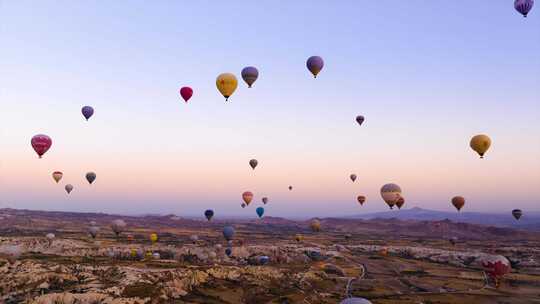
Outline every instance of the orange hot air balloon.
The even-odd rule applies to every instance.
[[[470,146],[473,150],[479,154],[480,158],[483,158],[485,153],[487,152],[491,145],[491,140],[487,135],[481,134],[475,136],[471,138],[470,142]]]
[[[52,176],[53,178],[56,182],[57,183],[60,181],[63,175],[63,173],[59,171],[54,171],[56,172],[53,172]]]
[[[461,210],[465,203],[465,199],[463,197],[459,196],[454,196],[451,201],[454,207],[459,211]]]
[[[360,203],[360,205],[364,205],[362,204],[366,201],[366,197],[362,195],[359,195],[357,198],[358,203]]]
[[[247,206],[248,205],[251,203],[251,202],[253,198],[253,193],[249,191],[247,191],[242,194],[242,198]]]
[[[386,248],[382,248],[379,252],[379,254],[383,256],[387,256],[388,254],[388,249]]]
[[[303,241],[304,237],[302,234],[297,234],[295,235],[295,239],[298,243],[299,242]]]

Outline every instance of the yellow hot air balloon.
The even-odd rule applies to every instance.
[[[216,85],[221,94],[225,97],[227,102],[229,97],[233,94],[237,87],[238,83],[237,79],[234,74],[230,73],[223,73],[218,76],[216,80]]]
[[[157,242],[158,238],[158,235],[156,233],[152,233],[150,236],[150,239],[153,244]]]
[[[63,173],[59,171],[54,171],[56,172],[53,172],[52,176],[53,178],[56,182],[57,183],[60,181],[63,175]]]
[[[491,140],[487,135],[481,134],[473,137],[472,138],[470,142],[470,147],[476,152],[480,155],[480,158],[483,158],[484,155],[490,147],[491,145]]]
[[[304,238],[305,237],[301,234],[296,234],[295,236],[295,240],[298,242],[302,242]]]

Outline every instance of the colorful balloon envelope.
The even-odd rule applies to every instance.
[[[253,194],[253,193],[249,191],[245,191],[242,195],[242,199],[243,199],[246,205],[248,205],[250,204],[252,200],[254,195]]]
[[[297,234],[295,235],[295,239],[298,243],[299,242],[303,241],[304,237],[302,234]]]
[[[208,221],[210,221],[214,215],[214,211],[210,209],[209,209],[205,211],[204,214]]]
[[[324,63],[323,59],[319,56],[312,56],[310,57],[309,57],[306,63],[306,65],[309,71],[313,74],[313,75],[315,79],[322,69],[324,65]]]
[[[253,84],[257,79],[259,74],[257,69],[255,67],[249,66],[242,69],[241,74],[241,75],[243,79],[248,85],[249,88],[251,88]]]
[[[255,159],[251,159],[249,162],[250,167],[254,170],[257,166],[258,165],[258,161]]]
[[[236,89],[238,84],[237,79],[234,75],[235,74],[227,73],[223,73],[218,76],[216,80],[216,85],[221,94],[225,97],[226,101],[227,101],[229,97],[233,94]]]
[[[85,106],[83,107],[82,107],[81,111],[86,120],[88,121],[88,120],[94,113],[94,109],[90,106]]]
[[[395,205],[399,208],[397,209],[402,209],[400,208],[404,205],[405,201],[405,200],[401,195],[396,202]]]
[[[356,122],[361,126],[363,123],[365,119],[364,116],[360,115],[356,116]]]
[[[227,241],[231,241],[233,239],[235,232],[234,228],[231,226],[225,226],[223,230],[223,235],[224,237]]]
[[[394,208],[393,207],[401,195],[401,189],[398,185],[393,183],[388,183],[390,184],[385,184],[381,189],[381,195],[383,199],[388,205],[392,210]]]
[[[52,144],[52,139],[48,136],[43,134],[40,134],[33,136],[31,140],[31,144],[35,152],[38,154],[39,158],[43,158],[42,157],[50,148]]]
[[[71,193],[74,187],[72,186],[74,185],[68,184],[66,185],[65,186],[65,191],[69,194]]]
[[[362,195],[358,195],[360,196],[357,196],[357,200],[360,205],[364,205],[362,204],[366,201],[366,197]]]
[[[519,209],[514,209],[513,211],[512,209],[512,214],[515,219],[518,220],[520,219],[522,215],[522,211]]]
[[[514,7],[516,10],[517,11],[525,17],[527,17],[528,14],[534,5],[534,0],[515,0],[514,3]]]
[[[486,135],[481,134],[473,137],[470,141],[470,147],[476,152],[480,155],[480,158],[483,158],[485,153],[487,152],[491,145],[491,139]]]
[[[192,97],[193,93],[193,89],[189,87],[185,86],[187,87],[182,87],[179,92],[181,96],[187,104],[188,100]]]
[[[501,279],[505,275],[511,271],[511,267],[510,263],[504,256],[498,255],[487,255],[487,254],[481,257],[481,263],[485,273],[495,282],[495,286],[498,287]]]
[[[120,219],[115,219],[117,220],[113,220],[111,224],[111,227],[116,236],[119,236],[121,232],[123,232],[127,226],[124,220]],[[129,238],[128,239],[129,241]]]
[[[150,240],[152,243],[156,243],[158,240],[158,235],[156,233],[152,233],[151,235],[150,233]]]
[[[262,200],[263,204],[267,204],[269,200],[268,197],[264,197],[260,200]]]
[[[453,206],[459,211],[461,210],[465,203],[465,201],[464,197],[460,196],[454,196],[451,201]]]
[[[351,181],[354,182],[355,182],[356,178],[357,180],[357,175],[355,174],[351,174],[350,177]]]
[[[232,254],[232,248],[229,247],[225,249],[225,253],[229,258]]]
[[[86,178],[89,183],[90,184],[91,184],[95,181],[96,177],[96,174],[93,172],[89,172],[86,174]]]
[[[62,179],[63,175],[63,173],[59,171],[54,171],[52,175],[53,178],[56,182],[57,183]]]
[[[262,217],[264,214],[264,208],[262,207],[258,207],[256,210],[256,212],[260,219],[261,217],[262,219]]]

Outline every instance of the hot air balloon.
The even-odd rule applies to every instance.
[[[196,244],[199,239],[197,235],[191,235],[190,237],[190,241],[191,240],[193,244]]]
[[[483,158],[485,154],[490,147],[491,143],[491,139],[486,135],[480,134],[482,135],[477,135],[473,137],[470,141],[470,147],[476,152],[480,155],[480,158]]]
[[[205,211],[204,214],[208,221],[210,221],[214,215],[214,211],[210,209],[209,209]]]
[[[90,226],[96,226],[97,224],[97,222],[95,221],[90,221]]]
[[[257,80],[258,76],[258,71],[255,67],[249,66],[242,69],[241,74],[241,75],[243,79],[248,85],[249,88],[251,88],[254,82]]]
[[[264,208],[262,207],[258,207],[256,210],[256,212],[260,219],[261,217],[262,219],[262,217],[264,213]]]
[[[449,240],[452,245],[455,246],[456,242],[457,244],[458,238],[456,237],[451,237]]]
[[[324,65],[324,63],[323,59],[319,56],[313,56],[309,57],[306,63],[306,65],[309,71],[313,74],[314,78],[316,78],[316,77],[322,69]]]
[[[39,158],[43,158],[41,157],[48,151],[52,144],[52,141],[50,137],[46,135],[42,134],[38,134],[38,135],[33,136],[31,140],[31,144],[35,152],[38,154]]]
[[[518,220],[519,220],[522,215],[522,211],[519,209],[514,209],[513,211],[512,209],[512,214],[515,219]]]
[[[63,173],[59,171],[54,171],[52,175],[53,178],[56,182],[57,183],[60,181],[63,175]]]
[[[156,260],[159,260],[160,258],[160,253],[156,252],[152,253],[152,258]]]
[[[313,219],[310,224],[310,228],[311,228],[313,232],[319,232],[321,227],[320,221],[317,219]]]
[[[67,184],[66,186],[65,184],[65,189],[68,194],[70,194],[70,193],[73,189],[74,188],[73,185],[69,184]]]
[[[401,189],[398,185],[393,183],[388,183],[390,184],[385,184],[381,189],[381,195],[383,199],[388,205],[392,210],[394,208],[393,207],[401,195]]]
[[[262,200],[263,204],[267,204],[268,202],[268,197],[263,197]]]
[[[83,107],[82,107],[81,111],[86,120],[88,121],[88,120],[94,113],[94,109],[90,106],[85,106]]]
[[[347,298],[340,302],[340,304],[371,304],[373,303],[368,300],[363,298],[355,297],[350,297],[352,298]]]
[[[184,100],[187,103],[190,98],[192,97],[193,93],[193,92],[192,88],[185,86],[187,87],[182,87],[179,92],[181,96]]]
[[[89,233],[93,239],[95,239],[100,229],[99,227],[95,226],[91,226],[89,229]]]
[[[534,4],[534,0],[515,0],[514,3],[514,8],[521,14],[525,17],[527,17],[528,14],[532,8]]]
[[[231,226],[225,226],[223,230],[223,235],[224,237],[227,241],[231,241],[233,239],[235,232],[234,228]]]
[[[242,199],[243,199],[246,205],[249,205],[253,198],[253,193],[249,191],[245,191],[242,195]]]
[[[96,174],[93,172],[89,172],[86,174],[86,178],[89,183],[90,184],[91,184],[95,181],[96,177]]]
[[[303,241],[304,237],[302,234],[297,234],[295,235],[295,239],[298,243],[299,242]]]
[[[360,205],[364,205],[362,204],[366,201],[366,197],[362,195],[358,195],[360,196],[357,196],[357,200],[359,204],[360,202]]]
[[[49,234],[45,234],[47,235],[45,236],[49,243],[49,245],[52,245],[53,241],[55,237],[55,234],[51,233],[47,233]]]
[[[289,186],[288,187],[289,191],[292,191],[293,187],[291,185]]]
[[[363,123],[365,119],[364,116],[360,115],[356,116],[356,122],[361,126]]]
[[[395,205],[399,208],[397,209],[402,209],[400,208],[404,205],[405,201],[403,197],[401,195],[396,202]]]
[[[155,244],[158,240],[158,235],[155,233],[151,233],[149,237],[152,244]]]
[[[216,80],[216,85],[221,94],[225,97],[227,102],[229,97],[233,94],[237,87],[238,83],[237,84],[237,79],[233,74],[229,73],[223,73],[218,76]]]
[[[258,164],[258,161],[255,159],[251,159],[249,162],[249,164],[252,168],[254,170]]]
[[[244,204],[243,202],[241,205],[242,208],[245,208],[246,206],[245,202]]]
[[[229,258],[232,254],[232,248],[228,247],[227,249],[226,247],[225,253]]]
[[[127,225],[126,224],[122,219],[115,219],[117,220],[113,220],[111,224],[111,227],[113,231],[116,235],[118,237],[125,229]]]
[[[130,242],[134,241],[134,236],[132,234],[128,234],[127,236],[127,240]]]
[[[504,275],[510,272],[511,270],[510,262],[503,256],[499,255],[486,255],[488,254],[482,256],[480,260],[485,273],[495,282],[495,287],[499,288],[500,281]]]
[[[351,181],[354,182],[355,182],[356,178],[357,180],[357,175],[355,174],[351,174],[350,177]]]
[[[454,196],[451,201],[454,207],[459,211],[461,210],[465,203],[465,199],[463,197],[459,196]]]

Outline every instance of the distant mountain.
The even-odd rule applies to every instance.
[[[540,212],[528,212],[524,211],[523,215],[519,221],[514,219],[510,212],[508,214],[494,213],[468,212],[450,212],[425,209],[416,207],[409,209],[403,209],[352,216],[348,218],[363,219],[389,219],[394,218],[402,220],[437,221],[448,219],[455,222],[459,222],[485,225],[501,227],[508,227],[520,229],[540,231]]]

